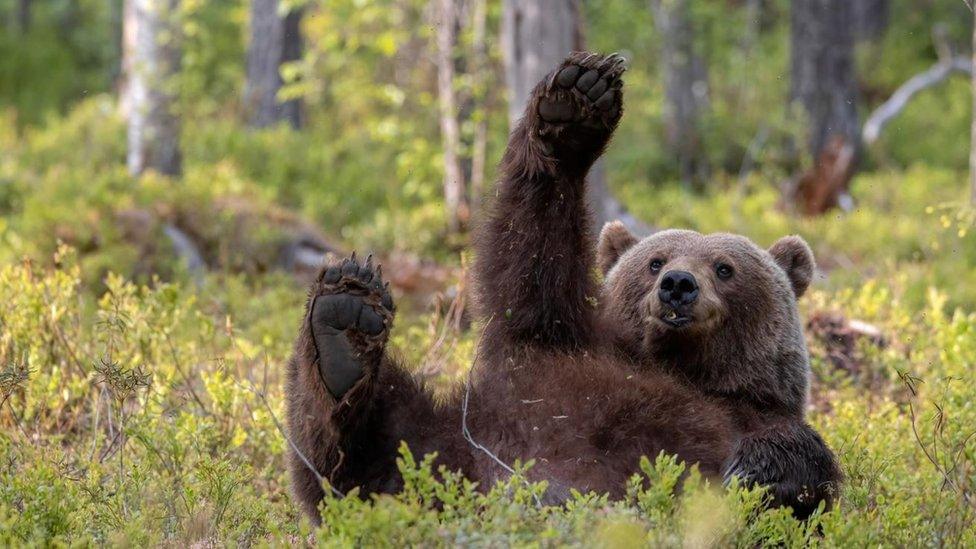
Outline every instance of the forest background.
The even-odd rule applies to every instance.
[[[230,544],[531,545],[799,546],[976,545],[976,249],[971,130],[973,126],[973,9],[965,0],[0,0],[0,544]],[[472,226],[493,186],[495,167],[528,89],[568,52],[584,48],[626,56],[626,114],[610,149],[591,177],[591,202],[600,221],[619,218],[639,232],[674,227],[742,233],[767,246],[783,234],[798,233],[811,243],[820,265],[813,291],[801,301],[815,371],[809,417],[840,457],[847,478],[836,510],[799,524],[784,510],[761,511],[761,491],[711,486],[665,456],[649,456],[624,502],[582,493],[564,508],[536,507],[533,486],[516,476],[485,494],[403,450],[404,493],[379,499],[327,498],[324,527],[313,531],[289,499],[283,430],[283,368],[299,323],[308,279],[327,254],[374,251],[382,260],[400,307],[392,343],[431,385],[447,391],[468,371],[479,327],[470,320],[465,282]]]

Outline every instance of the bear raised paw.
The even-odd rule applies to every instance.
[[[339,264],[328,266],[321,271],[313,291],[309,320],[320,373],[329,392],[336,398],[340,398],[364,375],[367,364],[375,364],[375,361],[363,360],[368,355],[382,352],[392,323],[394,308],[388,284],[382,280],[382,267],[373,268],[371,255],[360,266],[354,254]]]
[[[385,349],[394,317],[394,305],[389,286],[383,279],[381,266],[373,266],[372,256],[361,263],[354,256],[323,266],[311,288],[304,317],[287,371],[288,434],[290,446],[288,463],[292,478],[292,491],[306,513],[317,523],[320,519],[317,506],[324,494],[322,480],[326,479],[334,489],[344,493],[358,486],[363,494],[379,492],[393,493],[403,485],[396,465],[397,449],[402,440],[422,455],[436,450],[455,468],[465,466],[465,450],[454,444],[456,419],[452,409],[436,410],[432,398]]]
[[[547,146],[547,152],[563,162],[573,161],[579,155],[592,159],[600,154],[620,120],[622,113],[622,75],[626,69],[624,58],[616,54],[605,56],[589,53],[574,53],[535,88],[530,101],[529,112],[537,115],[536,120],[525,119],[533,125],[534,134],[540,137]]]

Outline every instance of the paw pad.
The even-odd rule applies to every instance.
[[[388,283],[383,282],[381,266],[373,268],[372,255],[361,265],[354,254],[349,258],[345,259],[338,265],[331,265],[322,270],[319,277],[319,289],[313,300],[311,313],[313,332],[325,335],[333,335],[344,330],[355,330],[367,336],[377,336],[383,333],[392,317],[394,306]]]
[[[620,78],[625,70],[625,60],[617,54],[605,56],[589,53],[578,53],[572,55],[553,73],[544,89],[538,105],[538,114],[545,123],[562,124],[573,122],[582,122],[585,126],[595,127],[612,125],[619,117],[622,98],[622,82]]]

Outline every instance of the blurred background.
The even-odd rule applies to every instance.
[[[400,308],[393,344],[432,386],[447,388],[470,364],[478,331],[467,314],[465,285],[471,230],[495,182],[495,167],[530,88],[571,50],[618,51],[628,59],[624,118],[611,147],[591,176],[591,202],[599,222],[620,218],[639,233],[673,227],[742,233],[766,247],[783,234],[798,233],[810,241],[820,265],[813,295],[802,300],[815,372],[813,420],[840,454],[849,477],[844,518],[826,525],[828,535],[869,544],[949,543],[972,534],[976,452],[965,425],[976,425],[973,383],[934,382],[971,377],[976,357],[976,215],[970,165],[973,94],[973,10],[963,0],[0,0],[0,426],[0,523],[12,538],[168,541],[245,540],[296,533],[283,468],[284,438],[275,424],[282,411],[283,365],[302,314],[305,285],[326,256],[374,251],[392,280]],[[931,381],[932,407],[911,408],[923,377]],[[915,431],[916,411],[943,428]]]
[[[682,227],[742,232],[766,244],[785,232],[798,232],[812,240],[824,271],[850,282],[895,260],[924,272],[924,284],[957,278],[976,255],[971,239],[942,237],[943,213],[955,228],[955,208],[965,204],[969,150],[971,12],[962,0],[730,1],[651,0],[641,1],[340,0],[325,2],[254,0],[167,1],[3,0],[0,4],[0,112],[3,116],[0,185],[0,258],[50,258],[60,241],[77,249],[95,284],[110,270],[146,280],[154,273],[168,279],[181,262],[194,274],[312,270],[324,251],[357,249],[456,266],[484,196],[491,193],[496,163],[529,88],[571,50],[619,51],[629,59],[625,119],[611,149],[592,177],[598,221],[621,218],[638,228]],[[953,301],[973,303],[976,292],[957,287]]]

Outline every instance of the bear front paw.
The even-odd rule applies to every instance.
[[[624,58],[616,54],[605,56],[592,53],[580,52],[571,55],[536,88],[536,100],[533,104],[538,118],[537,134],[556,149],[574,153],[601,151],[618,123],[622,112],[622,75],[626,69]]]
[[[743,439],[726,466],[722,477],[727,486],[735,477],[745,486],[767,486],[771,505],[775,507],[786,506],[792,509],[795,517],[802,520],[813,514],[823,502],[825,510],[830,510],[842,475],[832,453],[819,436],[809,427],[789,427],[757,437]]]
[[[383,349],[392,323],[394,307],[389,285],[382,280],[382,267],[373,268],[371,256],[360,266],[354,254],[341,262],[325,267],[319,273],[311,298],[309,321],[317,362],[324,382],[334,397],[339,398],[355,384],[375,361],[375,355]]]

